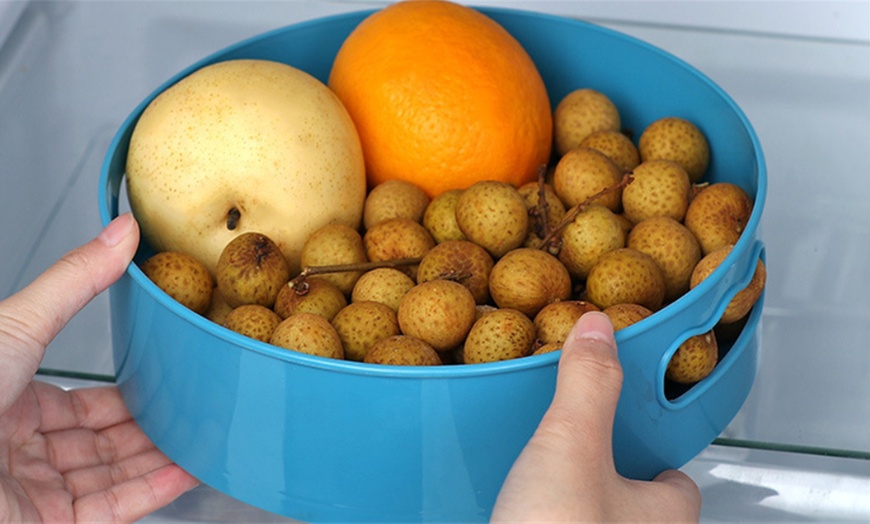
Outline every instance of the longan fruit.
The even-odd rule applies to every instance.
[[[509,308],[501,308],[484,316],[473,325],[464,344],[463,356],[466,364],[493,362],[513,359],[526,356],[532,351],[535,335],[534,325],[527,315],[517,310]]]
[[[425,211],[430,202],[428,195],[418,186],[405,180],[393,179],[381,183],[372,188],[368,194],[364,203],[363,216],[363,223],[366,230],[381,221],[394,218],[406,218],[417,222],[421,222]]]
[[[327,358],[344,359],[344,352],[340,337],[329,321],[322,316],[310,313],[300,313],[291,316],[281,322],[276,328],[270,339],[271,344],[282,348]]]
[[[666,287],[665,300],[672,301],[677,299],[689,290],[690,279],[695,268],[701,258],[701,249],[695,237],[685,226],[671,218],[664,216],[657,216],[642,221],[633,227],[627,238],[626,246],[651,256],[661,268]]]
[[[368,260],[374,262],[410,258],[420,258],[427,252],[434,247],[435,243],[428,231],[419,223],[407,218],[394,218],[379,222],[366,231],[363,240]],[[403,267],[402,269],[415,279],[416,277],[417,265]]]
[[[523,198],[516,187],[500,181],[485,180],[474,183],[463,192],[456,205],[456,220],[461,230],[469,240],[479,245],[488,251],[492,257],[497,259],[509,251],[522,245],[527,236],[529,217]]]
[[[396,311],[382,303],[370,301],[352,302],[334,317],[332,324],[341,339],[346,359],[356,361],[363,361],[373,344],[382,339],[400,334]]]
[[[646,318],[653,314],[649,309],[638,304],[630,303],[619,303],[606,308],[602,311],[609,316],[615,332]]]
[[[150,257],[140,266],[143,273],[162,290],[175,300],[190,309],[200,314],[205,314],[211,305],[214,288],[214,282],[207,267],[191,256],[184,253],[172,251],[164,251]]]
[[[584,138],[594,132],[604,130],[619,131],[621,127],[621,121],[618,109],[609,97],[601,92],[590,88],[581,88],[573,91],[564,96],[557,105],[553,115],[554,131],[554,139],[556,151],[560,156],[577,147]]]
[[[246,304],[233,309],[226,317],[223,323],[223,326],[233,331],[251,338],[264,342],[269,342],[273,333],[282,320],[280,316],[272,310],[264,306],[253,304]]]
[[[753,205],[751,198],[743,189],[735,184],[726,182],[718,182],[705,187],[693,197],[687,209],[684,221],[685,226],[696,236],[704,254],[708,254],[713,251],[724,246],[736,244],[745,228],[752,213]]]
[[[604,254],[617,249],[625,247],[626,235],[626,229],[618,216],[605,207],[598,205],[591,205],[577,215],[575,219],[564,227],[560,235],[561,247],[558,257],[574,278],[582,280],[586,279],[590,270]]]
[[[606,189],[616,186],[622,181],[623,171],[609,157],[597,150],[585,147],[578,147],[565,154],[558,162],[555,169],[553,184],[556,193],[567,208],[586,202],[591,198]],[[592,203],[604,206],[615,212],[621,211],[623,189],[621,187],[597,197]]]
[[[766,284],[766,268],[764,262],[759,257],[750,283],[736,294],[729,303],[719,321],[723,324],[731,324],[743,319],[749,312],[760,297]],[[710,275],[722,262],[732,250],[734,246],[724,246],[704,256],[695,267],[690,277],[690,288],[694,288]]]
[[[245,304],[257,304],[272,308],[282,286],[288,282],[290,275],[290,268],[279,246],[266,235],[255,232],[245,232],[236,237],[225,246],[221,253],[216,266],[216,281],[224,298],[231,306],[236,307]]]
[[[718,361],[718,346],[714,331],[691,337],[681,344],[670,361],[666,369],[665,378],[680,384],[693,384],[708,376],[715,367]]]
[[[583,314],[589,311],[599,311],[598,307],[591,303],[579,300],[564,300],[549,304],[540,310],[533,320],[537,341],[544,344],[553,342],[558,343],[564,342],[571,329]]]
[[[540,355],[563,349],[562,348],[563,344],[562,342],[551,342],[538,346],[530,355]]]
[[[593,133],[589,135],[580,142],[579,147],[586,147],[598,150],[607,156],[625,172],[631,172],[640,162],[640,155],[636,146],[627,135],[617,130],[601,130]]]
[[[632,172],[632,182],[625,187],[622,194],[622,201],[623,213],[629,221],[635,224],[645,219],[657,216],[665,216],[682,223],[689,204],[691,185],[688,174],[679,164],[666,160],[647,160],[638,165]]]
[[[671,116],[659,119],[651,123],[642,133],[638,142],[638,147],[642,161],[656,159],[671,160],[681,165],[689,175],[691,183],[698,182],[706,172],[710,159],[710,149],[706,138],[702,131],[693,123],[683,118]]]
[[[415,337],[406,335],[395,335],[380,340],[373,345],[366,354],[364,362],[368,363],[386,365],[423,366],[439,365],[442,363],[440,355],[428,343]]]
[[[302,268],[317,266],[327,266],[364,263],[368,261],[361,234],[355,229],[345,224],[333,223],[324,226],[314,232],[306,241],[303,246],[300,257],[300,263]],[[357,280],[361,275],[361,271],[344,271],[331,273],[322,273],[318,276],[330,282],[339,288],[345,295],[349,296]]]
[[[432,280],[417,285],[406,293],[399,306],[397,316],[401,332],[418,338],[428,343],[437,351],[448,351],[460,345],[465,338],[475,319],[475,301],[470,291],[461,284],[448,280]]]
[[[484,304],[490,299],[489,278],[494,262],[489,253],[483,248],[477,244],[469,241],[456,240],[442,242],[425,254],[418,267],[417,282],[422,283],[440,278],[445,278],[456,281],[470,290],[477,304]]]
[[[434,197],[429,203],[424,213],[422,220],[423,225],[431,235],[437,244],[449,240],[466,240],[467,238],[460,228],[456,220],[456,215],[455,211],[457,202],[464,190],[460,189],[453,189],[444,192]]]
[[[572,290],[570,274],[563,264],[558,259],[546,252],[535,248],[519,248],[509,252],[497,262],[490,273],[489,289],[492,300],[501,308],[510,308],[518,310],[532,318],[547,304],[569,298]]]
[[[586,295],[589,300],[602,309],[621,303],[636,303],[656,312],[662,305],[666,290],[665,282],[661,269],[652,257],[634,249],[622,248],[605,254],[591,270],[586,281]]]
[[[351,302],[373,301],[382,303],[397,311],[400,303],[405,294],[417,284],[407,273],[394,268],[377,268],[365,272],[356,283],[352,292]]]
[[[347,305],[347,299],[340,289],[330,281],[324,279],[319,276],[305,278],[303,283],[288,283],[281,288],[275,301],[273,309],[283,320],[292,315],[305,312],[319,315],[331,321],[336,314]]]

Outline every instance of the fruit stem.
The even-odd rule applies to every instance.
[[[558,254],[557,237],[563,228],[572,222],[577,216],[591,205],[599,198],[607,194],[625,187],[632,182],[633,178],[630,174],[625,174],[618,183],[608,187],[592,195],[583,201],[577,204],[568,210],[557,225],[551,230],[547,234],[543,239],[538,246],[539,249],[546,250],[552,254]]]
[[[536,217],[537,221],[535,234],[540,238],[546,237],[550,233],[549,214],[549,204],[546,197],[546,165],[544,164],[538,169],[538,196],[536,205],[530,210],[530,214]]]
[[[305,281],[307,277],[321,274],[358,271],[362,272],[380,268],[396,268],[420,264],[422,257],[416,257],[414,258],[406,258],[346,264],[342,264],[318,266],[307,266],[295,277],[289,281],[288,285],[297,289],[302,293],[308,290]]]
[[[226,225],[228,230],[232,231],[236,229],[239,221],[241,217],[241,213],[239,209],[234,207],[228,211]]]

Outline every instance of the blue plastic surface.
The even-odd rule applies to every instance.
[[[470,521],[487,519],[505,476],[546,409],[554,391],[558,352],[501,363],[430,368],[389,367],[325,359],[283,350],[233,333],[183,308],[150,282],[137,266],[151,251],[142,244],[136,262],[111,290],[114,359],[118,382],[129,409],[144,431],[167,455],[208,485],[260,508],[305,521]],[[722,90],[695,69],[663,51],[625,35],[576,20],[507,9],[481,9],[504,26],[526,47],[541,71],[554,104],[575,87],[591,87],[606,93],[620,109],[624,126],[638,133],[653,120],[674,114],[694,121],[707,136],[713,150],[707,181],[731,181],[743,187],[755,200],[754,212],[740,240],[722,266],[694,290],[647,319],[617,333],[625,379],[614,427],[614,450],[617,468],[625,476],[648,479],[667,468],[679,467],[699,453],[727,426],[744,402],[755,378],[762,296],[736,341],[722,346],[724,357],[711,375],[674,399],[666,395],[663,370],[679,343],[712,328],[730,298],[747,283],[764,249],[756,234],[766,194],[766,168],[759,140],[742,112]],[[209,63],[236,58],[260,58],[287,62],[326,81],[333,57],[344,38],[368,12],[326,18],[272,31],[218,52],[169,79],[134,110],[118,132],[105,158],[99,189],[100,214],[104,224],[117,215],[129,139],[139,115],[154,96],[190,72]]]

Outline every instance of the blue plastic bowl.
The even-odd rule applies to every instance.
[[[206,484],[256,507],[301,520],[390,521],[486,520],[506,474],[546,410],[554,392],[558,352],[500,363],[430,368],[389,367],[324,359],[281,349],[240,336],[185,309],[149,281],[137,265],[152,251],[143,243],[135,262],[111,291],[114,360],[119,387],[134,419],[163,452]],[[732,296],[747,284],[764,249],[756,234],[766,194],[766,171],[761,146],[748,120],[733,100],[709,79],[679,59],[632,37],[576,20],[509,9],[481,9],[511,32],[526,48],[539,67],[554,104],[574,88],[591,87],[606,93],[620,109],[625,126],[638,132],[656,119],[674,114],[694,121],[708,137],[713,154],[707,180],[736,182],[755,199],[754,210],[740,241],[721,267],[695,289],[651,317],[617,333],[625,380],[612,435],[617,469],[628,477],[648,479],[665,469],[683,466],[717,437],[742,406],[755,377],[762,298],[712,374],[674,399],[668,394],[663,371],[681,341],[712,328]],[[326,81],[333,58],[345,37],[370,12],[358,12],[311,21],[268,32],[213,54],[169,79],[134,110],[113,139],[102,169],[99,191],[100,214],[104,225],[118,214],[129,138],[139,115],[156,95],[189,73],[210,63],[237,58],[271,59],[294,65]]]

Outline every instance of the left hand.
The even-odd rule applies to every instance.
[[[139,228],[130,214],[117,218],[92,241],[68,253],[26,288],[0,303],[0,491],[0,521],[134,521],[164,506],[197,485],[197,481],[162,454],[140,430],[129,414],[116,387],[67,390],[33,380],[47,345],[79,310],[121,276],[134,255],[139,240]]]

